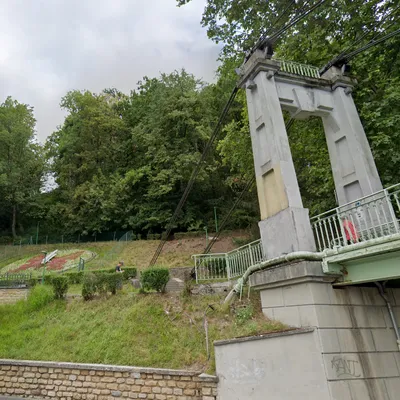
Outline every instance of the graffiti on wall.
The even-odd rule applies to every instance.
[[[332,358],[331,363],[332,368],[336,374],[337,378],[343,378],[348,377],[357,378],[361,377],[361,368],[360,364],[358,360],[353,360],[346,358],[342,356],[336,356]]]
[[[264,361],[259,359],[240,359],[238,358],[233,360],[232,364],[228,370],[228,374],[229,378],[239,383],[255,383],[261,381],[266,375],[266,371]]]

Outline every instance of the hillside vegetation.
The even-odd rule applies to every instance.
[[[175,295],[143,294],[134,293],[127,288],[115,296],[99,298],[92,301],[73,300],[68,302],[62,300],[54,301],[51,289],[46,286],[36,286],[27,301],[22,301],[14,305],[0,306],[0,358],[65,361],[69,362],[102,363],[150,367],[183,368],[213,371],[213,355],[207,356],[203,318],[207,310],[210,350],[214,340],[271,331],[284,328],[281,324],[269,321],[261,314],[258,294],[242,304],[235,310],[224,310],[221,306],[222,297],[218,295],[200,296],[184,298]]]
[[[46,246],[42,245],[24,246],[20,250],[18,246],[11,247],[8,251],[8,256],[4,258],[4,247],[0,249],[0,273],[5,272],[10,264],[18,265],[22,264],[30,258],[39,255],[44,250],[50,252],[56,249],[63,250],[72,249],[89,251],[95,253],[96,257],[86,264],[86,269],[112,268],[119,261],[123,259],[125,266],[134,266],[140,269],[147,267],[159,244],[158,240],[143,240],[141,241],[117,242],[106,242],[74,244],[50,244]],[[194,263],[190,257],[194,254],[198,254],[203,252],[206,245],[205,238],[197,237],[184,239],[168,241],[165,245],[163,251],[158,260],[158,264],[168,267],[190,266]],[[251,239],[242,232],[238,231],[233,233],[232,237],[221,237],[215,244],[212,250],[214,252],[226,252]]]

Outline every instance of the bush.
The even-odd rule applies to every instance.
[[[132,279],[137,277],[137,269],[133,267],[129,267],[127,268],[123,268],[123,273],[122,275],[124,280]]]
[[[53,275],[47,274],[49,275],[45,275],[44,278],[44,283],[48,285],[51,285],[52,283]],[[40,276],[39,280],[41,281],[42,279]]]
[[[163,293],[165,292],[165,288],[169,280],[169,271],[167,268],[153,267],[141,272],[141,276],[140,278],[141,284],[143,289],[148,290],[155,290]]]
[[[31,289],[27,301],[27,311],[37,311],[53,301],[54,297],[53,292],[49,286],[42,285],[38,285]]]
[[[235,315],[237,323],[240,325],[242,325],[251,319],[252,319],[254,313],[254,309],[252,305],[249,305],[236,310],[236,315]]]
[[[69,282],[68,283],[68,278],[63,276],[53,276],[51,280],[51,284],[53,288],[54,292],[54,296],[56,299],[60,299],[64,298],[68,290]]]
[[[115,295],[118,289],[122,288],[122,282],[123,278],[122,274],[102,272],[95,271],[98,273],[89,273],[84,275],[83,280],[82,295],[84,300],[88,300],[93,299],[96,294],[104,295],[110,292]]]
[[[82,296],[86,301],[89,300],[93,299],[96,293],[97,287],[96,283],[97,283],[98,278],[95,274],[91,273],[84,275],[83,280],[82,292]]]
[[[64,275],[68,280],[69,284],[80,284],[83,282],[84,272],[82,271],[78,271],[80,272],[76,272],[68,273]]]
[[[103,279],[105,279],[105,287],[107,292],[111,292],[111,294],[115,295],[117,290],[122,288],[122,284],[123,276],[120,274],[114,273],[116,274],[110,274],[104,275]]]

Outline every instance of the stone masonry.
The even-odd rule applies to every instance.
[[[280,321],[294,327],[314,327],[316,346],[320,349],[322,363],[331,400],[398,400],[400,391],[400,354],[391,320],[384,301],[375,287],[360,287],[352,286],[336,288],[332,285],[335,278],[323,274],[321,264],[317,262],[300,262],[281,266],[254,274],[251,278],[251,285],[260,290],[263,311],[266,316]],[[398,321],[400,321],[400,289],[388,289],[387,293]]]
[[[11,304],[23,299],[26,299],[29,291],[29,289],[25,288],[0,288],[0,304]]]
[[[118,398],[123,399],[185,400],[215,400],[217,393],[217,378],[213,376],[186,371],[91,364],[81,364],[31,361],[0,360],[0,395],[9,396],[47,398],[65,400],[110,400]]]

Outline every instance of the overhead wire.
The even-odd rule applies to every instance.
[[[347,59],[349,53],[347,54],[345,53],[353,47],[358,44],[372,32],[370,31],[366,31],[356,40],[344,49],[341,53],[336,56],[331,60],[323,67],[319,70],[320,75],[321,75],[334,65],[338,63]],[[391,12],[382,17],[382,19],[378,21],[373,27],[373,32],[381,27],[386,20],[390,17],[395,15],[400,8],[400,4],[391,11]],[[376,33],[372,39],[367,43],[372,43],[380,33]],[[385,29],[387,29],[395,23],[393,22]]]
[[[178,204],[170,221],[169,221],[167,230],[164,234],[164,238],[162,239],[153,256],[150,262],[149,266],[153,266],[156,262],[158,258],[161,253],[164,246],[170,235],[174,225],[190,193],[193,186],[195,180],[198,175],[209,152],[222,127],[223,123],[230,108],[235,98],[238,91],[238,87],[236,86],[232,91],[228,101],[225,106],[221,114],[217,124],[214,130],[203,151],[202,155],[200,159],[196,165],[193,171],[183,194]]]
[[[263,34],[253,47],[246,57],[246,62],[254,52],[259,48],[263,47],[269,43],[274,44],[281,35],[289,29],[298,23],[323,4],[328,0],[319,0],[318,2],[311,6],[308,10],[304,11],[307,3],[308,6],[309,0],[303,5],[301,14],[296,16],[277,31],[270,36],[269,37],[267,32],[267,34]]]
[[[179,203],[172,216],[167,229],[163,236],[164,236],[156,250],[148,266],[154,266],[168,239],[180,213],[190,193],[196,178],[210,149],[220,131],[226,116],[235,98],[239,88],[235,86],[228,101],[225,106],[215,129],[206,146],[203,152],[200,160],[197,164],[191,176]],[[287,23],[271,36],[273,41],[277,40],[281,34],[299,22],[324,3],[327,1],[325,0],[320,0],[306,11],[302,13]],[[269,40],[269,38],[264,37],[261,41],[259,40],[256,45],[252,50],[250,54],[247,58],[259,47],[265,45],[265,41]],[[310,0],[309,0],[304,4],[308,4]],[[289,11],[286,7],[285,12]],[[289,6],[293,5],[292,1]],[[303,10],[305,6],[303,5]]]

